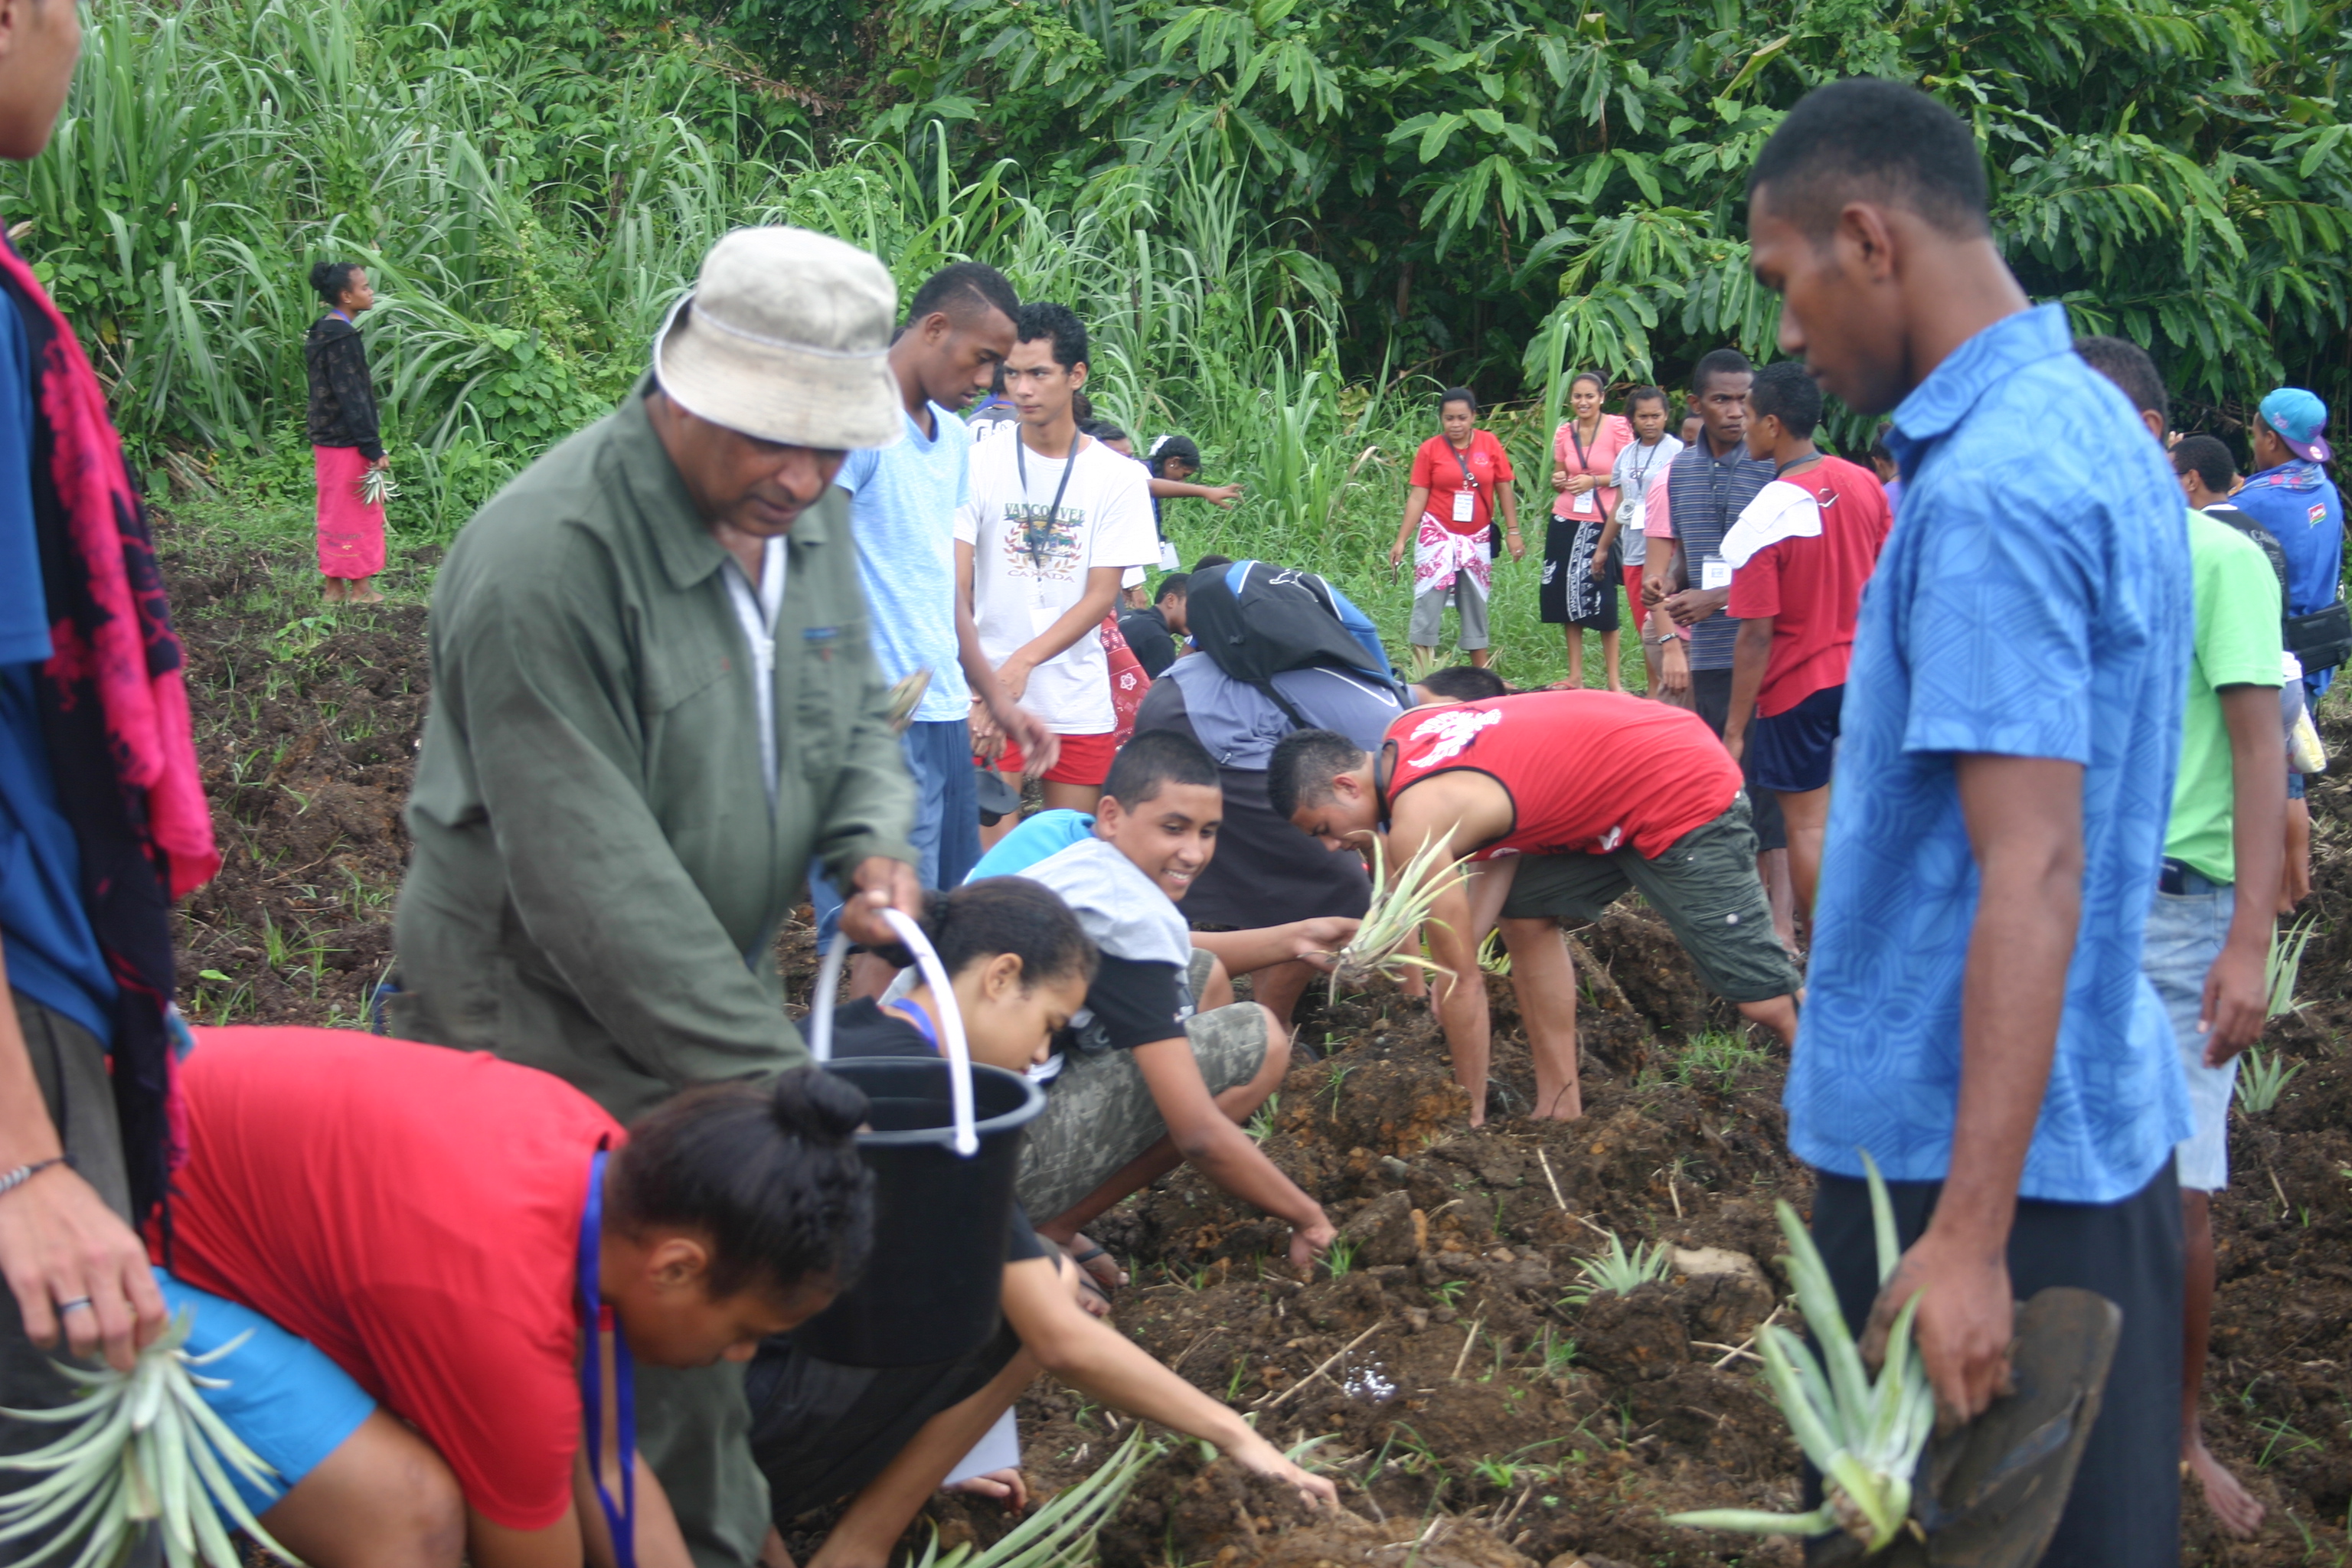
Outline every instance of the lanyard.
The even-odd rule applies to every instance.
[[[1465,488],[1475,494],[1477,489],[1477,482],[1466,461],[1466,449],[1454,447],[1449,439],[1446,443],[1448,448],[1455,457],[1462,472]],[[1477,433],[1474,431],[1471,446],[1475,449]]]
[[[889,1005],[897,1011],[891,1016],[899,1017],[920,1034],[935,1052],[940,1049],[939,1035],[927,1012],[919,1005],[907,998],[899,998]]]
[[[1647,490],[1646,480],[1648,471],[1654,466],[1657,453],[1664,444],[1662,438],[1658,443],[1644,447],[1637,446],[1636,452],[1647,454],[1640,467],[1633,471],[1633,484],[1630,488],[1645,501]]]
[[[353,324],[352,317],[340,307],[330,310],[329,315],[342,321],[347,324]]]
[[[1568,425],[1568,429],[1576,450],[1580,470],[1591,473],[1590,465],[1585,447],[1575,420],[1571,419]],[[1598,445],[1598,432],[1594,442]]]
[[[1043,545],[1057,518],[1076,459],[1087,438],[1080,433],[1075,438],[1045,521],[1045,531],[1041,532],[1034,519],[1024,519],[1024,535],[1032,559],[1033,571],[1043,576]],[[1016,432],[1016,464],[1024,508],[1030,505],[1028,483],[1025,471],[1025,440]]]
[[[604,1177],[608,1151],[600,1148],[592,1158],[579,1244],[579,1293],[589,1331],[581,1373],[592,1481],[609,1528],[618,1568],[635,1568],[634,1529],[635,1508],[634,1479],[635,1429],[633,1361],[612,1310],[601,1301],[598,1282]],[[608,1329],[613,1332],[618,1457],[623,1497],[617,1507],[606,1488],[602,1465],[604,1418],[601,1332]]]

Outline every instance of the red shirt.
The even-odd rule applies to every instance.
[[[1385,773],[1385,797],[1391,805],[1411,784],[1448,771],[1474,770],[1496,779],[1512,797],[1516,818],[1511,831],[1478,850],[1479,860],[1507,854],[1608,853],[1629,845],[1648,859],[1729,808],[1742,785],[1741,771],[1704,721],[1693,711],[1628,694],[1594,690],[1540,692],[1409,711],[1389,725],[1384,740],[1396,749]]]
[[[584,1424],[578,1382],[577,1245],[593,1151],[624,1141],[621,1126],[585,1096],[555,1077],[485,1055],[321,1028],[202,1028],[182,1069],[191,1151],[172,1198],[173,1273],[184,1282],[248,1306],[316,1346],[392,1412],[412,1423],[451,1467],[468,1502],[499,1525],[523,1531],[547,1528],[572,1506],[572,1470]]]
[[[1488,430],[1475,430],[1467,452],[1455,449],[1442,434],[1426,440],[1417,452],[1411,472],[1410,485],[1428,489],[1425,510],[1451,532],[1469,536],[1486,533],[1492,520],[1493,497],[1498,485],[1514,481],[1515,476],[1507,455],[1500,442]],[[1469,519],[1455,521],[1454,497],[1465,489],[1465,462],[1473,479]]]
[[[1861,596],[1893,521],[1883,488],[1874,470],[1833,457],[1790,480],[1810,489],[1821,506],[1822,530],[1819,536],[1782,539],[1763,548],[1735,572],[1727,609],[1735,618],[1772,617],[1773,639],[1757,711],[1765,717],[1783,713],[1816,692],[1844,683],[1849,669]]]

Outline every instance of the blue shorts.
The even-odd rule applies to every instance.
[[[919,878],[925,889],[950,889],[960,885],[980,858],[978,788],[971,762],[971,740],[969,721],[961,720],[911,722],[901,740],[909,773],[917,787],[917,809],[908,837],[917,855]],[[818,951],[821,956],[836,929],[844,900],[819,866],[810,868],[811,895],[818,925]]]
[[[1814,692],[1780,714],[1755,717],[1749,727],[1745,759],[1750,786],[1780,795],[1804,794],[1829,784],[1840,731],[1843,683]]]
[[[200,1372],[229,1386],[201,1391],[205,1402],[240,1440],[276,1472],[279,1485],[267,1490],[253,1486],[232,1467],[224,1466],[242,1499],[257,1517],[280,1499],[349,1438],[375,1407],[375,1401],[322,1352],[249,1308],[186,1285],[159,1268],[152,1272],[172,1314],[193,1307],[195,1315],[186,1350],[193,1355],[205,1354],[251,1330],[251,1338]]]

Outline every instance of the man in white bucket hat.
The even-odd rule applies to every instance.
[[[430,613],[433,701],[407,816],[415,846],[397,914],[398,976],[387,1013],[395,1034],[513,1058],[568,1079],[625,1121],[687,1085],[768,1076],[807,1059],[783,1002],[772,943],[814,859],[852,896],[842,922],[856,941],[887,941],[877,911],[919,904],[908,836],[913,797],[870,643],[845,495],[831,484],[848,450],[897,441],[905,420],[885,355],[897,311],[892,279],[870,254],[799,228],[738,230],[718,243],[655,342],[651,373],[614,412],[543,456],[470,520],[441,568]],[[698,1568],[754,1563],[768,1528],[766,1488],[749,1455],[740,1363],[688,1372],[637,1369],[637,1447],[666,1493]]]

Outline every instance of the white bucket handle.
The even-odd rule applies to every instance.
[[[978,1152],[970,1051],[950,980],[936,952],[916,921],[897,909],[885,909],[882,917],[911,952],[938,1006],[940,1028],[949,1058],[955,1152],[967,1160]],[[849,938],[838,930],[822,962],[813,997],[807,1042],[814,1060],[821,1064],[831,1060],[833,1014]]]

